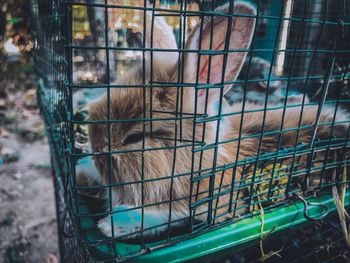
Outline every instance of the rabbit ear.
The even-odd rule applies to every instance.
[[[214,16],[212,20],[210,16],[204,17],[203,26],[199,23],[190,36],[186,44],[187,49],[191,50],[214,51],[225,51],[226,45],[226,36],[228,32],[230,36],[228,50],[242,50],[240,51],[232,51],[227,56],[225,73],[223,81],[234,81],[237,77],[245,60],[247,52],[240,49],[249,49],[255,25],[255,18],[250,16],[257,14],[255,9],[248,4],[241,2],[236,2],[233,8],[233,12],[236,16],[232,16],[232,26],[228,28],[229,16]],[[198,56],[198,52],[190,52],[185,55],[184,67],[185,65],[185,73],[184,78],[187,83],[196,83],[197,73],[199,83],[208,83],[213,84],[222,82],[224,55],[222,54],[204,55]],[[209,104],[214,102],[219,99],[220,89],[214,88],[209,90]],[[203,105],[206,92],[205,88],[198,90],[199,104]],[[214,11],[221,13],[229,13],[230,6],[227,4]],[[224,92],[228,91],[229,85],[226,85]],[[199,67],[196,66],[200,57]]]
[[[152,26],[152,12],[148,11],[147,14],[147,20],[146,33],[147,31],[146,46],[147,48],[162,49],[170,49],[177,50],[177,45],[176,41],[175,36],[171,28],[163,16],[156,16],[156,13],[154,13],[153,22]],[[153,64],[164,67],[167,69],[173,68],[171,67],[178,62],[178,52],[162,51],[153,51]]]

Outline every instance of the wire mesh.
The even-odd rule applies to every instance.
[[[347,112],[349,105],[350,51],[350,5],[345,1],[326,0],[188,1],[71,0],[67,1],[54,0],[50,1],[32,0],[33,23],[36,33],[35,61],[38,79],[39,99],[50,141],[56,186],[57,212],[62,229],[61,252],[66,260],[88,262],[91,254],[101,261],[123,260],[153,251],[225,225],[291,204],[301,198],[306,199],[329,191],[333,185],[345,183],[342,176],[348,165],[349,119]],[[66,253],[68,247],[74,247],[75,254]]]

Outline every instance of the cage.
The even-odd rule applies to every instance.
[[[111,262],[127,260],[135,261],[176,262],[235,253],[264,240],[266,235],[275,236],[313,221],[323,220],[330,213],[340,211],[334,200],[337,195],[343,206],[349,205],[347,169],[348,164],[349,123],[350,33],[350,5],[346,1],[324,0],[179,1],[81,0],[32,0],[33,27],[35,32],[35,59],[39,102],[49,138],[55,187],[62,262]]]

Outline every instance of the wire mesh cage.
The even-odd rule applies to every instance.
[[[45,121],[50,144],[55,183],[58,220],[61,231],[60,248],[63,262],[118,261],[127,259],[165,261],[183,261],[230,249],[230,253],[267,233],[276,232],[305,222],[321,219],[336,209],[333,198],[337,192],[343,204],[348,205],[347,178],[349,132],[350,24],[350,5],[345,1],[323,0],[179,1],[81,0],[59,1],[32,0],[33,25],[36,33],[35,61],[41,110]]]

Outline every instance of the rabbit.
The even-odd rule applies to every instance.
[[[247,111],[243,114],[225,114],[219,124],[216,118],[219,112],[218,102],[231,86],[225,84],[223,88],[195,89],[196,81],[200,84],[218,84],[236,79],[246,58],[246,52],[230,52],[226,58],[220,52],[209,59],[207,52],[200,55],[195,50],[224,50],[226,32],[230,33],[228,49],[248,50],[251,42],[256,22],[256,9],[248,3],[235,1],[234,6],[230,8],[228,4],[219,7],[214,11],[228,14],[232,9],[235,14],[243,15],[232,17],[230,26],[228,16],[205,16],[202,27],[200,22],[188,37],[184,56],[173,65],[161,60],[146,61],[145,73],[141,65],[131,69],[127,75],[119,80],[119,84],[127,87],[111,89],[109,97],[105,96],[90,105],[89,112],[89,137],[94,154],[94,161],[104,185],[112,184],[111,194],[114,211],[120,211],[109,215],[98,222],[98,227],[107,236],[121,237],[132,233],[138,236],[143,226],[143,235],[159,235],[172,228],[187,224],[189,216],[195,216],[194,220],[213,222],[213,217],[208,216],[209,209],[214,210],[215,221],[219,222],[241,216],[245,213],[243,197],[238,193],[231,201],[230,192],[232,181],[237,180],[243,175],[242,167],[224,170],[225,166],[257,155],[260,137],[249,137],[262,132],[264,111],[250,112],[250,110],[261,109],[259,105],[247,102],[245,106]],[[267,110],[265,118],[264,132],[279,131],[283,114],[285,114],[283,129],[299,127],[301,107],[291,107],[284,110]],[[300,131],[299,142],[309,143],[313,133],[318,107],[309,105],[304,107],[300,125],[309,125]],[[317,137],[328,139],[331,135],[345,137],[348,124],[336,124],[332,135],[330,125],[320,125],[317,129]],[[262,136],[261,150],[272,152],[277,150],[279,132]],[[291,130],[281,133],[281,147],[295,147],[297,130]],[[335,112],[334,108],[324,106],[320,116],[320,123],[332,122]],[[178,62],[183,66],[183,83],[187,84],[183,89],[183,96],[178,96]],[[223,106],[221,113],[239,113],[242,109],[241,103]],[[155,83],[167,83],[167,86],[142,87],[144,74],[148,85],[150,78],[150,67],[154,68],[152,78]],[[221,195],[210,202],[213,197],[207,190],[221,186]],[[110,123],[110,150],[108,140],[108,126],[106,122],[109,113],[110,120],[129,120],[117,123]],[[335,117],[336,121],[346,121],[346,114],[339,109]],[[232,213],[227,213],[230,201],[242,208]],[[243,118],[242,136],[239,150],[237,150],[241,119]],[[201,152],[201,145],[193,145],[192,141],[205,141],[206,148]],[[131,216],[122,210],[132,209],[136,215]],[[107,154],[108,150],[128,152]],[[194,128],[194,119],[206,121],[205,124],[199,121]],[[182,116],[181,122],[173,120],[175,116]],[[153,118],[151,130],[151,121],[135,121]],[[226,62],[225,74],[221,73]],[[218,195],[220,191],[216,189],[213,194]],[[210,76],[207,72],[210,64]],[[212,44],[210,35],[213,31]]]

